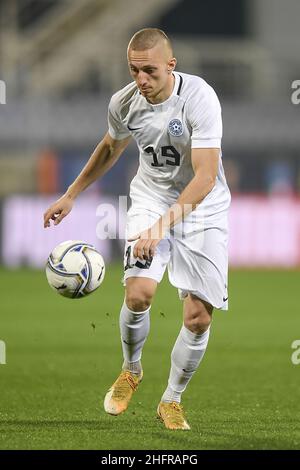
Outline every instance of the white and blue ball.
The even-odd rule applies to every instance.
[[[105,275],[105,264],[103,258],[93,245],[80,241],[74,241],[70,240],[59,244],[53,250],[48,258],[46,266],[46,274],[48,282],[52,289],[61,295],[68,298],[81,298],[95,291],[101,284]]]

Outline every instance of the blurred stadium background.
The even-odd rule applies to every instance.
[[[226,174],[233,196],[231,215],[231,266],[294,266],[300,263],[300,227],[297,195],[300,190],[300,158],[299,107],[291,103],[292,83],[300,74],[298,17],[300,8],[298,0],[288,0],[287,4],[277,0],[230,0],[223,2],[216,0],[158,0],[124,2],[116,0],[1,0],[0,77],[6,84],[6,105],[0,105],[0,135],[1,259],[4,264],[41,266],[49,250],[58,240],[69,238],[77,225],[78,235],[95,241],[96,205],[104,199],[113,201],[121,194],[127,194],[130,181],[137,167],[137,150],[133,144],[114,169],[83,196],[71,219],[57,230],[44,232],[41,225],[41,214],[48,203],[65,190],[83,166],[94,147],[106,130],[107,104],[112,93],[130,81],[126,60],[126,45],[133,32],[146,25],[157,25],[170,34],[179,63],[177,69],[202,76],[215,87],[223,106],[224,130],[223,149]],[[114,250],[112,241],[100,243],[108,260],[120,254],[119,245]],[[86,227],[79,227],[78,220],[86,220]]]
[[[130,181],[137,168],[138,154],[133,143],[111,172],[81,195],[71,215],[56,229],[43,230],[42,215],[48,205],[64,192],[86,162],[93,149],[106,131],[107,107],[111,94],[130,81],[126,60],[126,46],[132,34],[141,27],[152,26],[163,28],[172,39],[178,63],[177,70],[200,75],[214,87],[220,98],[223,110],[224,133],[223,144],[224,166],[233,198],[231,212],[230,264],[233,274],[231,288],[233,310],[245,310],[244,302],[249,303],[248,284],[256,296],[258,284],[263,289],[258,296],[260,302],[285,288],[284,298],[289,300],[288,310],[296,311],[297,273],[286,269],[300,266],[300,135],[299,118],[300,106],[292,103],[292,82],[300,78],[299,30],[300,2],[296,0],[146,0],[0,0],[0,77],[1,83],[0,130],[0,233],[1,289],[6,300],[3,304],[1,339],[14,341],[25,336],[24,349],[16,349],[15,364],[20,381],[16,381],[15,411],[19,389],[23,387],[21,378],[30,373],[17,355],[30,351],[33,346],[21,316],[15,318],[17,306],[15,292],[20,292],[20,301],[30,314],[26,319],[35,331],[39,323],[41,338],[33,337],[42,352],[43,334],[41,324],[36,321],[41,313],[35,302],[50,315],[45,320],[51,332],[51,312],[42,304],[53,301],[42,276],[27,268],[42,268],[49,253],[56,244],[67,239],[83,239],[94,243],[104,255],[107,264],[117,262],[118,270],[110,282],[121,277],[122,240],[98,240],[95,229],[102,215],[96,212],[98,204],[105,202],[117,205],[119,195],[127,195]],[[296,438],[284,441],[243,440],[245,447],[258,445],[294,447],[299,445],[299,430]],[[2,377],[7,374],[6,404],[3,412],[9,423],[10,395],[15,373],[8,366],[0,370]],[[289,362],[290,345],[297,331],[295,317],[283,346],[285,357],[278,366]],[[278,326],[286,304],[273,300],[269,318],[274,314]],[[248,268],[271,268],[279,275],[282,269],[291,278],[269,277],[268,272],[247,271]],[[114,306],[116,314],[123,294],[120,286],[106,284],[101,294],[119,292],[118,305]],[[243,344],[258,330],[255,322],[242,337]],[[53,315],[58,328],[67,330],[70,324],[57,316]],[[24,427],[24,441],[16,441],[11,447],[30,446]],[[205,447],[231,445],[211,439]],[[32,441],[32,445],[59,447],[59,440],[55,444]],[[51,356],[47,366],[51,375],[56,360]],[[35,284],[45,297],[36,297]],[[16,324],[20,327],[15,338],[13,331]],[[281,332],[279,326],[273,333],[276,338]],[[96,309],[96,300],[92,300],[90,307]],[[236,268],[243,268],[241,279]],[[83,333],[77,325],[75,335]],[[115,363],[111,362],[111,369],[115,375]],[[55,309],[59,307],[59,299],[55,299]],[[10,447],[3,439],[1,447]],[[95,355],[96,341],[90,355]],[[291,375],[285,380],[293,385]],[[10,267],[17,268],[13,277]],[[164,445],[172,446],[171,441],[165,441]]]

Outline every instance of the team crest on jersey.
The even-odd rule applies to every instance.
[[[168,129],[169,133],[174,136],[181,136],[183,133],[183,127],[182,122],[178,119],[173,119],[169,122]]]

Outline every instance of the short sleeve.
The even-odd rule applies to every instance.
[[[188,119],[192,129],[191,142],[191,148],[221,148],[222,128],[221,106],[218,98],[213,88],[204,82],[204,86],[199,84],[199,88],[196,86],[188,104]]]
[[[116,95],[113,95],[110,101],[108,109],[108,127],[109,133],[112,138],[116,140],[121,140],[131,135],[129,131],[122,121],[119,115],[118,110],[118,100]]]

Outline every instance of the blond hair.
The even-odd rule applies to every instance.
[[[128,47],[128,51],[129,49],[133,50],[140,51],[151,49],[156,46],[159,42],[163,41],[170,50],[173,55],[171,42],[167,35],[161,30],[157,28],[145,28],[136,32],[133,36],[129,42]]]

